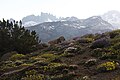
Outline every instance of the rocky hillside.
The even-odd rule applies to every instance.
[[[48,44],[43,44],[43,43],[39,46],[39,50],[35,52],[28,54],[27,53],[19,54],[18,53],[14,51],[14,52],[7,53],[1,57],[0,64],[0,80],[120,80],[120,54],[120,30],[115,30],[115,31],[103,33],[104,34],[91,34],[85,35],[81,37],[76,37],[70,40],[65,40],[64,37],[61,37],[52,41],[49,41]]]
[[[112,25],[105,21],[99,16],[94,16],[83,20],[79,20],[73,17],[74,18],[67,18],[67,21],[63,20],[64,21],[48,22],[42,23],[34,26],[28,27],[26,28],[32,31],[33,30],[35,30],[37,33],[41,41],[42,40],[44,42],[46,42],[50,40],[52,40],[59,37],[59,36],[63,36],[67,39],[69,39],[76,36],[81,36],[87,34],[94,33],[92,34],[97,33],[101,33],[115,29],[112,26]]]

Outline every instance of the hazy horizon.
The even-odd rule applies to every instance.
[[[16,20],[20,20],[24,17],[28,15],[34,14],[35,15],[40,15],[42,11],[43,12],[46,13],[50,13],[58,17],[67,17],[74,16],[79,18],[80,19],[84,19],[90,17],[90,16],[101,15],[111,10],[115,10],[120,11],[120,7],[119,3],[120,1],[118,0],[98,0],[100,1],[96,0],[58,0],[60,1],[56,0],[0,0],[1,1],[0,4],[0,19],[5,18],[5,19],[9,19],[12,18]]]

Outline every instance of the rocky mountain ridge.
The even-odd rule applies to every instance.
[[[45,22],[34,26],[28,27],[25,28],[28,29],[32,31],[33,30],[35,30],[37,33],[41,41],[42,40],[44,42],[46,42],[50,40],[52,40],[60,36],[64,36],[67,39],[69,39],[76,36],[80,36],[91,33],[102,33],[108,31],[113,30],[113,29],[112,25],[105,21],[99,16],[95,16],[82,20],[77,20],[73,21],[75,20],[67,21],[61,21],[49,22]]]

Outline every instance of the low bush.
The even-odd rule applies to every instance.
[[[80,38],[75,40],[79,43],[90,43],[94,41],[94,39],[92,38]]]
[[[69,70],[77,70],[79,66],[77,65],[69,65]]]
[[[110,39],[111,38],[113,38],[120,34],[120,30],[114,30],[116,31],[109,32]]]
[[[33,69],[33,70],[26,71],[25,74],[28,75],[36,75],[37,73],[37,71]]]
[[[95,49],[96,48],[102,48],[106,47],[110,45],[110,41],[104,38],[100,38],[102,39],[99,39],[95,41],[92,43],[91,48]]]
[[[56,57],[56,55],[49,53],[45,53],[40,56],[43,58],[49,58]]]
[[[103,49],[99,48],[97,48],[93,50],[92,56],[97,57],[101,57],[102,55]]]
[[[51,63],[47,66],[54,70],[60,70],[64,69],[68,67],[66,64],[58,63]]]
[[[12,55],[10,58],[10,60],[14,60],[12,61],[23,59],[25,58],[25,55],[21,54],[14,54],[16,55]]]
[[[87,67],[89,67],[95,65],[97,63],[97,59],[90,59],[86,61],[84,65]]]
[[[118,68],[119,63],[114,61],[108,61],[110,62],[106,62],[101,64],[97,66],[97,70],[100,72],[105,72],[114,70]]]
[[[117,38],[111,39],[110,38],[110,43],[113,45],[120,42],[120,37]]]
[[[22,78],[21,80],[45,80],[44,75],[40,74],[36,75],[27,75],[27,76]]]
[[[116,50],[119,50],[120,48],[120,42],[116,44],[113,45],[115,46],[111,47]]]

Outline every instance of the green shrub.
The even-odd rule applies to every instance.
[[[2,64],[0,67],[0,69],[5,69],[12,68],[16,67],[16,64],[14,62],[10,61],[6,61],[3,63]]]
[[[89,67],[95,65],[97,63],[97,59],[90,59],[86,61],[84,65],[87,67]]]
[[[13,51],[11,52],[5,53],[1,58],[2,61],[10,60],[9,59],[12,55],[19,54],[17,52]]]
[[[120,30],[114,30],[116,31],[109,32],[110,39],[111,38],[113,38],[120,34]]]
[[[105,72],[114,70],[118,68],[119,63],[118,63],[114,61],[108,61],[110,62],[106,62],[101,64],[97,66],[97,70],[100,72]]]
[[[33,70],[26,71],[25,74],[28,75],[36,75],[37,73],[37,71],[33,69]]]
[[[90,43],[94,41],[94,39],[92,38],[81,38],[77,40],[77,43]]]
[[[45,80],[44,75],[40,74],[36,75],[27,75],[27,76],[22,78],[21,80]]]
[[[63,49],[64,48],[59,45],[52,45],[48,47],[47,50],[48,51],[62,51]]]
[[[57,55],[49,53],[45,53],[41,55],[41,57],[46,59],[47,62],[55,62],[56,60],[60,60],[60,57],[62,57],[62,55]]]
[[[67,68],[65,67],[69,67],[65,64],[59,63],[51,63],[47,66],[54,70],[56,69],[57,70],[61,70]]]
[[[1,54],[0,52],[0,57],[6,53],[15,50],[13,51],[17,51],[19,53],[29,53],[36,50],[37,46],[38,45],[40,41],[39,42],[38,37],[35,31],[31,31],[27,29],[24,28],[24,26],[22,26],[22,22],[21,21],[19,22],[14,20],[14,23],[13,23],[8,20],[7,21],[3,19],[3,21],[0,21],[0,50]]]
[[[73,72],[71,72],[65,75],[62,74],[58,75],[52,76],[47,80],[74,80],[75,76],[75,73]]]
[[[77,70],[79,66],[77,65],[69,65],[69,70]]]
[[[51,63],[45,66],[41,66],[40,69],[41,71],[42,69],[42,72],[48,73],[47,72],[51,74],[62,73],[62,70],[67,68],[68,66],[66,64],[58,63]]]
[[[21,66],[25,67],[26,66],[32,66],[34,64],[30,64],[24,63],[19,66]]]
[[[33,62],[40,61],[45,61],[47,59],[40,57],[42,56],[33,56],[35,57],[31,57],[29,60],[29,62]]]
[[[100,48],[97,48],[93,50],[92,56],[97,57],[101,57],[102,55],[102,53],[104,50]]]
[[[16,60],[15,63],[16,66],[18,66],[24,63],[22,62],[24,61],[19,60]]]
[[[113,45],[115,46],[111,47],[116,50],[120,49],[120,42],[116,44]]]
[[[113,45],[120,42],[120,37],[116,38],[110,39],[110,43]]]
[[[101,39],[96,40],[91,44],[91,48],[95,49],[96,48],[101,48],[108,47],[110,45],[110,41],[108,39],[104,38],[99,38]]]
[[[40,56],[43,58],[49,58],[56,57],[56,55],[49,53],[45,53]]]
[[[105,51],[104,54],[99,58],[104,60],[107,59],[117,59],[117,54],[112,52],[108,52],[106,53]]]
[[[1,77],[0,75],[0,80],[21,80],[21,76],[18,74],[13,74],[11,75],[3,76]]]
[[[23,59],[25,58],[25,55],[21,54],[14,54],[16,55],[12,55],[10,58],[10,60],[14,60],[12,61]]]
[[[36,64],[34,65],[41,66],[48,66],[49,62],[43,61],[38,61],[34,63]]]

